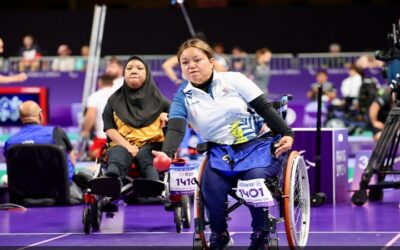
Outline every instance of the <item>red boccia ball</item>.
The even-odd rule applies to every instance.
[[[153,165],[159,172],[163,172],[169,170],[169,168],[171,164],[172,160],[167,156],[165,155],[162,155],[154,157],[153,161]]]

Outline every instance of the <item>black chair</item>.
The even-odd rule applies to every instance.
[[[19,144],[11,146],[7,152],[6,158],[8,179],[8,186],[10,202],[25,206],[42,206],[65,205],[71,204],[68,174],[68,165],[65,152],[59,145],[43,144]]]

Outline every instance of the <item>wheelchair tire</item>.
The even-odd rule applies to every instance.
[[[84,230],[85,234],[90,234],[91,230],[91,209],[90,207],[86,207],[84,210],[83,214],[83,218]]]
[[[271,250],[278,250],[279,248],[278,243],[278,239],[276,238],[270,238],[268,242],[268,249]]]
[[[174,220],[176,227],[176,231],[177,233],[181,233],[182,229],[182,207],[180,206],[175,206],[174,209]]]
[[[91,225],[94,230],[99,230],[100,228],[101,223],[102,219],[102,212],[100,208],[100,206],[98,202],[93,202],[95,203],[91,204]]]
[[[315,207],[323,205],[326,201],[326,197],[325,193],[319,192],[317,193],[311,194],[310,199],[311,197],[311,206],[314,206]]]
[[[190,196],[188,195],[182,195],[182,201],[181,199],[182,207],[182,214],[183,224],[183,228],[190,228],[191,226],[191,208],[190,203],[191,205]]]
[[[286,235],[290,249],[296,249],[305,247],[308,239],[310,220],[310,194],[308,174],[305,162],[302,156],[296,151],[292,151],[288,158],[284,179],[284,215]]]
[[[207,243],[206,245],[206,241],[201,238],[203,236],[204,238],[204,232],[202,236],[195,233],[194,232],[193,243],[193,250],[203,250],[208,248]]]
[[[209,158],[205,157],[200,165],[198,170],[198,174],[196,179],[199,184],[196,187],[193,199],[194,206],[193,204],[194,229],[193,244],[193,249],[199,250],[208,249],[208,246],[205,234],[205,226],[206,224],[204,203],[200,188],[201,183],[201,179],[206,163]]]
[[[352,195],[351,199],[352,203],[356,205],[357,206],[361,206],[365,204],[368,198],[366,190],[358,190]]]

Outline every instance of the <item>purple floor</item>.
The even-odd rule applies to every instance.
[[[161,247],[173,249],[177,247],[192,248],[193,227],[185,230],[180,234],[176,233],[173,221],[173,212],[166,212],[161,204],[141,205],[125,205],[121,204],[114,218],[110,219],[103,217],[100,231],[87,235],[83,234],[82,217],[82,206],[39,208],[28,208],[26,212],[10,211],[0,211],[0,249],[28,249],[37,246],[58,246],[79,248],[79,246],[125,246],[142,248],[152,246],[156,249]],[[380,202],[370,202],[359,208],[350,204],[341,204],[334,206],[326,204],[320,207],[313,207],[311,211],[311,225],[308,246],[315,246],[317,249],[322,246],[346,246],[350,247],[359,246],[371,246],[375,249],[392,249],[389,247],[400,247],[400,214],[398,194],[399,190],[385,190],[385,197],[393,197]],[[229,223],[229,229],[235,241],[235,246],[245,247],[249,244],[250,218],[247,208],[241,207],[232,214],[232,219]],[[287,246],[283,225],[279,225],[279,246]]]

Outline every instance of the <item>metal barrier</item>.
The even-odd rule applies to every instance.
[[[355,63],[360,56],[374,56],[374,52],[352,52],[350,53],[339,53],[335,54],[325,53],[302,53],[295,56],[289,53],[283,54],[274,54],[270,63],[271,70],[289,70],[310,69],[333,68],[343,68],[346,63]],[[230,70],[234,70],[244,72],[249,72],[254,62],[255,54],[249,54],[245,56],[236,56],[226,55],[225,58],[229,64]],[[142,55],[149,63],[154,76],[164,76],[165,74],[162,68],[162,65],[165,60],[173,55]],[[11,57],[7,59],[0,60],[0,71],[7,72],[20,72],[20,67],[21,57]],[[39,71],[54,71],[52,67],[55,60],[60,58],[59,57],[49,56],[45,56],[36,59],[39,63]],[[73,60],[75,64],[73,71],[84,71],[88,59],[80,56],[72,56],[67,58]],[[101,59],[100,64],[100,71],[104,71],[107,61],[112,58],[115,58],[124,62],[131,56],[129,55],[118,55],[114,56],[106,56]],[[240,68],[236,70],[236,68],[239,64]],[[179,67],[176,68],[179,72]]]

